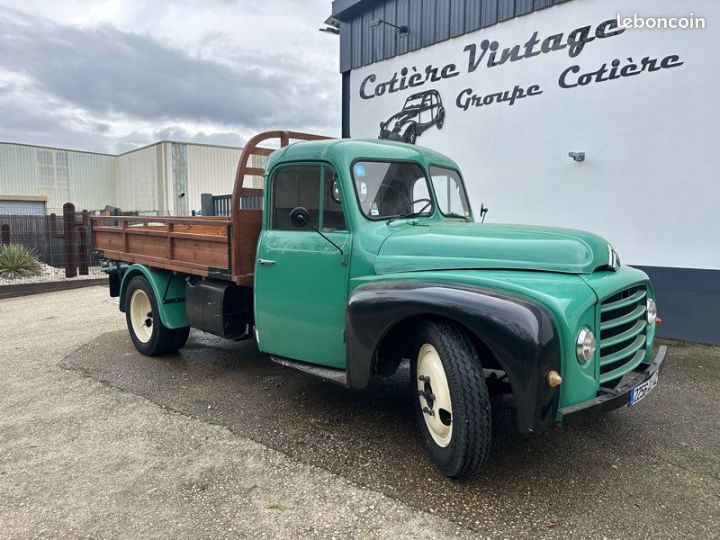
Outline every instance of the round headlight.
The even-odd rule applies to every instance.
[[[576,352],[577,358],[580,363],[586,363],[593,358],[596,348],[596,340],[592,331],[588,327],[581,329],[578,335],[576,343]]]
[[[654,299],[647,299],[647,309],[646,313],[647,317],[647,322],[650,324],[655,324],[657,319],[657,308],[656,303]]]

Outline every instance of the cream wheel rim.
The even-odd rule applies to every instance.
[[[435,347],[429,344],[424,344],[420,349],[417,362],[417,391],[425,423],[435,443],[442,447],[448,446],[452,437],[452,406],[448,382],[441,359]]]
[[[151,339],[153,330],[153,316],[151,304],[147,294],[142,289],[138,289],[133,292],[130,301],[130,316],[133,331],[138,340],[146,344]]]

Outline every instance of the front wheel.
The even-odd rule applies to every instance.
[[[130,280],[126,293],[127,302],[126,309],[126,321],[131,338],[137,350],[144,355],[152,356],[176,351],[184,346],[188,338],[189,332],[189,327],[175,329],[171,329],[164,326],[160,318],[156,296],[150,284],[144,276],[135,276]]]
[[[427,322],[420,329],[412,363],[412,373],[417,393],[415,407],[422,438],[430,457],[446,477],[457,478],[477,473],[488,460],[491,438],[491,422],[489,394],[479,356],[469,336],[454,324],[443,322]]]
[[[417,136],[417,129],[415,124],[411,124],[407,129],[403,137],[404,142],[411,144],[415,144]]]

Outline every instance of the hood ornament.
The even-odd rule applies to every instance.
[[[608,243],[608,268],[613,271],[617,271],[621,264],[620,259],[617,253],[612,246]]]

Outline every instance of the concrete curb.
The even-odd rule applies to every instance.
[[[10,298],[55,291],[67,290],[91,286],[103,285],[107,283],[107,278],[99,278],[95,279],[84,279],[73,281],[66,281],[44,282],[0,286],[0,299]]]

